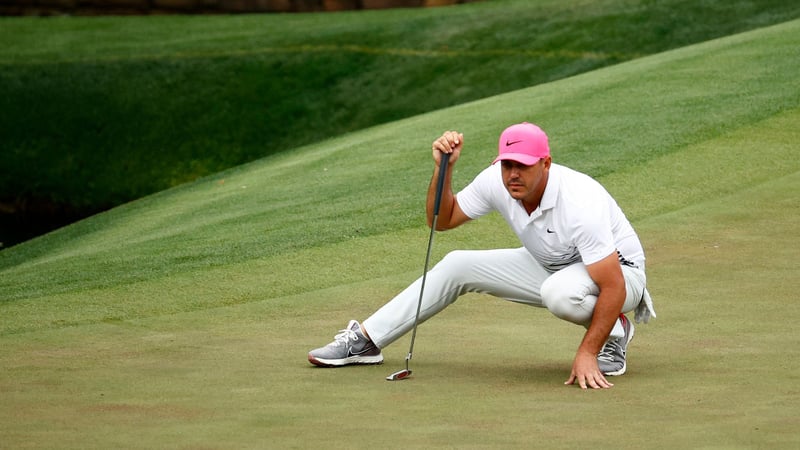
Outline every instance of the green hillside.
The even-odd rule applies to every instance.
[[[263,157],[383,123],[559,79],[646,55],[800,17],[800,3],[774,0],[724,2],[603,0],[599,1],[494,0],[455,7],[319,14],[180,17],[0,18],[0,196],[0,242],[11,243],[46,228]]]
[[[0,391],[0,442],[14,448],[306,448],[311,447],[442,448],[796,448],[800,443],[796,427],[798,336],[793,326],[800,317],[795,295],[800,165],[794,157],[800,137],[799,21],[795,20],[357,131],[279,153],[122,206],[0,253]],[[466,147],[456,167],[455,184],[462,187],[493,158],[497,136],[509,122],[534,121],[549,132],[555,160],[597,176],[617,198],[641,236],[648,255],[648,281],[659,315],[649,326],[639,326],[629,351],[629,372],[610,391],[586,392],[564,385],[581,331],[538,310],[471,294],[419,328],[412,380],[388,384],[383,377],[402,367],[407,338],[386,349],[384,366],[330,370],[310,368],[305,352],[328,341],[351,318],[362,319],[421,273],[425,249],[424,194],[431,172],[430,141],[446,128],[464,131]],[[499,218],[491,217],[436,237],[434,260],[453,249],[518,245]]]

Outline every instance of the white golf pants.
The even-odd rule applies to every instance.
[[[470,292],[483,293],[532,306],[545,307],[557,317],[586,327],[590,324],[599,289],[589,275],[583,263],[576,263],[554,273],[546,271],[530,254],[525,248],[511,249],[479,250],[460,250],[449,253],[428,272],[423,294],[419,321],[423,322],[453,303],[459,296]],[[420,296],[422,276],[363,322],[363,326],[375,344],[380,348],[384,348],[412,329]],[[645,271],[624,265],[622,269],[626,284],[626,298],[622,313],[632,311],[642,299],[646,283]],[[611,333],[612,337],[622,337],[623,331],[619,319]]]

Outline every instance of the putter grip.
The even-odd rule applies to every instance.
[[[440,166],[435,195],[435,200],[433,214],[437,217],[439,213],[441,200],[444,183],[445,178],[450,156],[450,153],[443,153],[441,156]]]

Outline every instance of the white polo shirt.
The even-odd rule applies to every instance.
[[[468,217],[475,219],[494,211],[499,212],[519,238],[524,246],[545,269],[554,272],[578,261],[588,265],[597,262],[618,250],[621,260],[628,261],[644,270],[645,256],[639,239],[623,212],[605,188],[589,176],[557,164],[551,164],[546,188],[539,207],[529,215],[520,201],[513,199],[503,184],[500,164],[494,164],[484,170],[456,196],[459,206]]]

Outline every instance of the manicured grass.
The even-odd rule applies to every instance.
[[[653,2],[621,0],[569,1],[495,0],[456,7],[327,14],[221,16],[200,17],[0,18],[0,124],[0,206],[22,215],[40,208],[66,208],[77,214],[92,213],[247,162],[367,127],[570,76],[637,57],[800,17],[800,4],[779,0],[741,1],[704,1],[668,0]],[[0,241],[13,242],[31,227],[13,231],[0,221]]]
[[[349,447],[402,448],[796,448],[800,443],[796,427],[798,336],[793,327],[800,316],[795,294],[800,162],[794,157],[800,137],[800,92],[796,88],[800,21],[793,22],[637,60],[587,74],[360,131],[264,159],[129,204],[0,253],[0,393],[0,442],[14,448],[264,448]],[[456,168],[455,185],[462,186],[491,160],[497,135],[506,124],[523,120],[538,122],[550,133],[555,159],[598,177],[617,197],[638,230],[648,253],[648,276],[659,318],[639,327],[630,349],[629,370],[610,391],[588,391],[563,386],[582,331],[539,310],[471,294],[420,327],[410,380],[388,384],[383,377],[403,366],[408,337],[386,349],[384,366],[328,370],[312,368],[305,360],[307,350],[325,343],[351,318],[362,319],[420,274],[427,236],[421,204],[431,171],[429,142],[446,128],[463,129],[467,147]],[[451,249],[518,245],[499,218],[493,216],[436,237],[435,260]]]

